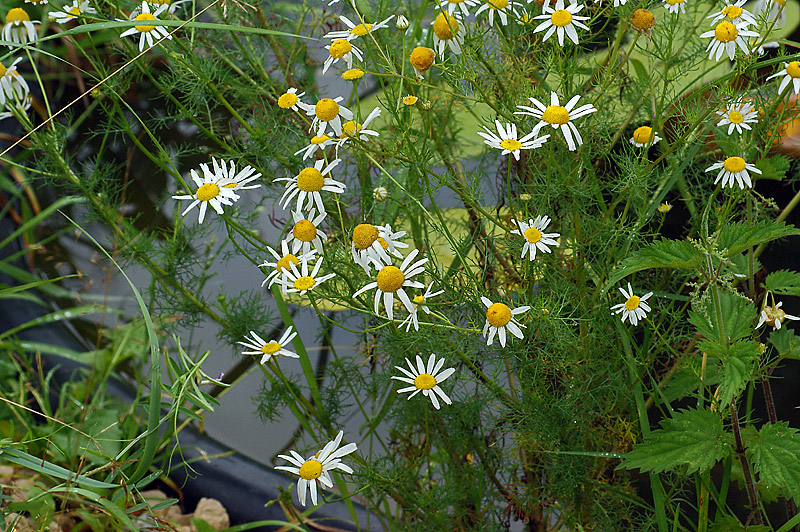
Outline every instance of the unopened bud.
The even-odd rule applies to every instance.
[[[395,25],[398,30],[405,31],[409,26],[409,22],[407,18],[402,15],[401,15],[397,17]]]

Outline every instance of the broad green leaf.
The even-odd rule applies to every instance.
[[[789,159],[783,156],[771,154],[767,157],[764,157],[758,160],[754,165],[762,172],[758,179],[763,179],[782,180],[785,176],[790,166]]]
[[[762,221],[755,224],[750,224],[742,222],[735,222],[727,224],[719,231],[717,242],[718,248],[728,250],[723,254],[728,258],[740,253],[749,248],[781,238],[800,234],[800,230],[791,225],[780,222]]]
[[[672,268],[697,269],[701,267],[703,253],[690,242],[685,240],[660,240],[649,245],[623,260],[619,266],[610,277],[608,284],[613,285],[623,278],[631,274],[645,269],[656,268]]]
[[[773,331],[770,335],[768,340],[777,350],[782,357],[797,359],[800,359],[800,338],[792,330],[787,327],[783,327],[783,328]]]
[[[778,270],[767,275],[763,286],[768,290],[777,294],[785,295],[800,296],[800,273],[787,270]]]
[[[728,455],[732,451],[719,414],[708,409],[696,410],[691,409],[676,413],[673,418],[665,419],[661,424],[662,428],[651,432],[650,437],[626,455],[621,467],[659,473],[685,467],[687,473],[702,472],[710,470],[716,462]]]
[[[797,429],[789,427],[787,422],[769,423],[762,426],[758,433],[758,437],[750,441],[748,449],[755,470],[767,486],[776,485],[782,487],[789,496],[796,502],[800,502],[800,436]]]
[[[715,340],[704,340],[699,345],[701,350],[714,357],[719,359],[722,365],[719,383],[716,394],[719,404],[726,405],[742,391],[743,391],[753,374],[754,364],[760,357],[761,350],[758,342],[751,340],[742,340],[729,344],[722,344]]]
[[[689,320],[704,337],[715,341],[720,340],[720,326],[727,342],[731,342],[751,335],[754,327],[756,315],[755,309],[751,303],[745,299],[734,294],[720,291],[719,300],[720,311],[722,319],[720,325],[717,311],[711,298],[695,305],[694,310],[689,312]]]

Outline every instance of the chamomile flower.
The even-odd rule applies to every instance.
[[[800,320],[800,317],[787,314],[780,308],[783,302],[779,302],[773,306],[764,306],[760,314],[760,317],[756,329],[760,328],[765,323],[771,326],[776,330],[781,328],[782,324],[786,319],[793,320]]]
[[[5,107],[5,111],[0,112],[0,120],[5,120],[3,119],[14,117],[15,113],[20,114],[25,114],[30,108],[34,99],[30,93],[26,93],[23,97],[24,98],[13,101],[8,101]]]
[[[508,25],[508,15],[511,14],[516,18],[520,18],[516,9],[522,5],[512,0],[484,0],[484,4],[476,11],[476,17],[483,12],[488,11],[489,24],[494,26],[494,18],[495,14],[499,17],[501,25]]]
[[[278,106],[283,109],[291,109],[299,112],[303,104],[300,98],[305,95],[305,92],[297,93],[297,88],[291,87],[283,94],[278,99]]]
[[[249,331],[252,338],[245,337],[246,342],[238,341],[237,343],[251,350],[249,351],[243,351],[243,355],[263,355],[259,363],[264,364],[272,358],[283,355],[294,358],[300,358],[297,354],[285,348],[297,335],[296,331],[293,332],[293,327],[290,325],[278,341],[272,340],[266,341],[253,331]]]
[[[286,279],[291,269],[291,264],[299,265],[302,259],[306,261],[313,259],[316,250],[311,250],[306,254],[302,254],[298,257],[290,252],[287,240],[281,241],[281,253],[279,254],[276,250],[267,245],[267,249],[274,258],[274,263],[266,260],[258,266],[273,269],[267,276],[261,285],[263,287],[265,283],[269,283],[268,288],[281,279]],[[281,284],[282,287],[285,294],[285,285]]]
[[[714,182],[716,185],[721,179],[722,187],[730,186],[732,188],[736,182],[742,190],[746,187],[752,188],[751,180],[748,171],[758,174],[763,173],[753,165],[746,162],[743,158],[737,156],[728,157],[722,162],[716,163],[706,168],[705,172],[720,170]]]
[[[44,5],[48,4],[48,0],[25,0],[25,3],[28,3],[36,5]]]
[[[278,457],[288,461],[293,466],[276,466],[275,469],[288,472],[299,476],[297,487],[298,499],[301,505],[306,506],[307,490],[310,491],[312,504],[317,505],[317,481],[328,488],[333,488],[333,483],[329,473],[336,469],[352,475],[353,470],[341,461],[341,458],[357,450],[357,446],[354,442],[339,448],[344,433],[340,431],[335,439],[326,444],[324,448],[305,461],[295,450],[290,450],[290,455],[278,455]]]
[[[285,288],[285,292],[290,293],[299,293],[299,295],[303,295],[327,280],[334,277],[336,273],[330,273],[325,275],[319,276],[319,271],[323,262],[322,258],[318,258],[310,271],[309,268],[309,259],[300,260],[300,266],[292,262],[289,263],[290,270],[285,277],[279,277],[278,282]]]
[[[713,59],[718,61],[725,52],[731,61],[734,58],[737,45],[745,55],[750,53],[746,37],[759,37],[758,33],[747,29],[747,22],[740,22],[736,24],[724,20],[716,25],[715,29],[701,34],[699,38],[711,38],[706,50],[709,52],[709,60]]]
[[[352,120],[354,114],[348,109],[338,103],[344,99],[340,96],[333,99],[329,98],[320,99],[314,106],[304,104],[303,108],[305,109],[308,116],[314,116],[310,131],[316,130],[315,136],[321,137],[326,131],[329,124],[337,137],[342,134],[342,119],[347,120]]]
[[[529,260],[533,261],[536,256],[537,249],[544,253],[550,253],[551,249],[547,246],[559,246],[559,244],[555,239],[559,237],[560,233],[543,233],[552,220],[547,216],[538,215],[535,219],[530,219],[527,223],[523,221],[511,220],[512,224],[516,224],[517,228],[510,231],[513,234],[521,235],[526,240],[522,250],[522,258],[529,254]]]
[[[286,181],[286,189],[280,200],[283,204],[282,208],[286,208],[289,202],[297,196],[296,211],[313,208],[316,204],[318,212],[325,213],[325,208],[320,191],[324,191],[341,194],[345,191],[346,185],[329,177],[330,171],[340,163],[342,159],[335,159],[323,168],[325,160],[319,160],[312,166],[304,168],[299,174],[291,178],[283,178],[275,179],[275,182]]]
[[[488,331],[487,345],[492,345],[496,334],[499,338],[502,347],[506,347],[506,330],[519,339],[524,338],[521,328],[526,328],[513,317],[530,310],[530,306],[523,306],[512,309],[508,306],[502,303],[493,303],[488,298],[481,296],[482,304],[487,307],[486,316],[486,322],[483,329],[482,335],[485,337]]]
[[[404,256],[398,249],[407,248],[408,244],[397,240],[406,235],[405,231],[394,232],[389,224],[382,226],[376,226],[366,223],[356,225],[352,235],[351,251],[354,261],[364,269],[367,274],[373,265],[377,270],[391,262],[390,254],[400,259]]]
[[[176,1],[168,0],[146,0],[151,6],[157,9],[163,5],[167,5],[167,12],[170,14],[174,14],[181,5],[189,2],[192,0],[180,0]]]
[[[778,89],[778,93],[782,94],[785,88],[792,82],[792,92],[795,94],[800,94],[800,61],[792,61],[783,65],[785,65],[784,69],[768,77],[767,80],[769,80],[776,77],[783,76]]]
[[[190,172],[190,176],[198,187],[194,194],[188,195],[174,195],[171,199],[184,200],[193,200],[191,204],[182,212],[182,216],[199,204],[199,223],[203,223],[207,209],[209,205],[219,214],[223,214],[223,205],[229,206],[239,199],[239,195],[234,190],[235,182],[228,177],[227,172],[223,172],[214,164],[215,171],[210,170],[207,164],[201,164],[203,178],[193,168]]]
[[[535,134],[542,128],[549,125],[556,129],[560,128],[568,145],[569,151],[575,151],[582,143],[582,138],[573,121],[579,118],[598,111],[593,105],[587,104],[574,108],[581,96],[576,94],[564,107],[559,104],[559,98],[555,92],[551,92],[551,104],[547,106],[530,96],[529,100],[536,107],[516,106],[523,111],[518,111],[513,114],[530,115],[541,120],[532,130]]]
[[[680,13],[685,14],[686,10],[685,5],[688,0],[664,0],[664,6],[671,14],[677,14],[680,10]]]
[[[6,103],[17,101],[22,102],[30,91],[27,83],[17,70],[17,65],[22,59],[21,57],[16,59],[7,69],[1,62],[0,64],[0,108],[5,107]]]
[[[324,134],[320,136],[314,136],[309,140],[309,145],[302,148],[293,154],[296,155],[303,154],[303,160],[304,160],[312,156],[318,150],[324,152],[325,149],[332,145],[337,144],[337,140]]]
[[[379,29],[386,28],[394,15],[393,15],[378,23],[372,24],[364,22],[356,24],[342,14],[339,17],[341,21],[348,29],[339,31],[332,31],[325,35],[324,38],[331,39],[344,39],[349,41],[360,37],[364,37],[369,34]]]
[[[248,184],[263,175],[249,165],[243,168],[237,174],[234,160],[229,162],[229,167],[223,160],[212,157],[212,165],[213,169],[209,169],[207,163],[201,163],[200,166],[203,171],[214,174],[218,179],[217,184],[221,187],[231,189],[235,191],[242,190],[259,188],[262,184]]]
[[[443,11],[447,11],[448,14],[452,15],[457,10],[459,10],[461,15],[465,18],[470,15],[469,8],[478,6],[478,0],[439,0],[439,8]]]
[[[135,12],[131,14],[130,20],[135,21],[140,23],[124,32],[119,36],[122,37],[140,35],[139,42],[139,52],[145,51],[145,43],[148,48],[152,48],[157,40],[164,38],[173,39],[166,27],[146,24],[149,21],[159,21],[158,16],[167,11],[169,5],[161,5],[152,14],[150,6],[145,0],[141,5],[141,13],[135,14]]]
[[[409,57],[409,61],[414,69],[418,79],[424,79],[423,75],[432,65],[435,59],[435,52],[433,49],[422,46],[417,46],[412,51]]]
[[[623,303],[618,304],[611,307],[612,314],[618,314],[622,313],[622,322],[624,323],[627,318],[633,326],[637,325],[639,321],[645,318],[647,314],[651,309],[646,302],[654,293],[650,292],[640,297],[635,295],[629,282],[628,288],[627,293],[623,287],[617,288],[627,300]]]
[[[570,5],[565,7],[564,0],[557,0],[555,8],[546,3],[543,7],[543,14],[533,18],[536,20],[545,20],[534,29],[534,33],[547,30],[543,38],[543,42],[548,40],[550,36],[556,33],[559,45],[563,47],[565,34],[574,44],[578,44],[578,38],[575,26],[586,30],[590,29],[579,21],[589,20],[590,17],[576,16],[585,6],[575,3],[570,3]]]
[[[423,265],[427,262],[427,258],[414,261],[418,254],[418,250],[414,248],[403,261],[399,268],[392,265],[383,266],[377,274],[375,281],[369,283],[353,294],[354,298],[368,290],[375,289],[374,304],[375,314],[379,314],[379,306],[382,299],[389,320],[393,320],[393,314],[394,294],[396,294],[408,312],[413,312],[413,306],[410,299],[403,288],[407,287],[421,288],[425,286],[411,278],[424,271]]]
[[[410,399],[420,392],[425,396],[430,398],[435,409],[439,409],[440,405],[437,394],[446,405],[453,404],[451,400],[438,385],[456,372],[454,368],[441,369],[446,361],[443,357],[436,361],[436,355],[431,353],[426,366],[420,356],[416,356],[416,368],[408,358],[404,358],[410,371],[401,366],[394,366],[406,376],[392,376],[391,379],[400,381],[412,385],[408,387],[399,389],[398,393],[412,392],[407,399]]]
[[[380,135],[377,131],[367,128],[380,114],[380,108],[376,107],[367,117],[362,124],[353,119],[342,124],[342,132],[337,143],[337,149],[353,138],[357,138],[361,141],[369,141],[371,137],[376,137]]]
[[[29,42],[36,41],[38,37],[34,24],[40,24],[39,20],[31,21],[29,16],[25,10],[21,8],[12,8],[6,15],[6,22],[2,30],[2,39],[23,45]],[[8,48],[16,48],[12,44]]]
[[[75,20],[83,14],[96,14],[97,10],[90,6],[88,0],[81,1],[79,0],[73,0],[72,6],[67,5],[60,11],[53,11],[48,14],[48,17],[52,20],[60,24],[65,24],[71,20]]]
[[[403,105],[408,106],[413,106],[417,103],[418,99],[418,97],[413,95],[406,95],[400,99],[400,101]]]
[[[641,126],[635,130],[631,138],[629,139],[630,143],[637,147],[648,147],[662,140],[652,128],[648,126]]]
[[[493,148],[502,150],[502,155],[513,154],[514,158],[518,161],[520,157],[520,151],[524,149],[535,149],[541,147],[551,135],[546,135],[542,137],[537,137],[538,131],[530,133],[518,139],[516,124],[510,123],[504,126],[497,120],[495,120],[497,135],[484,126],[483,128],[486,132],[477,132],[478,135],[485,139],[484,143]]]
[[[433,281],[428,286],[423,294],[415,296],[412,300],[414,310],[407,317],[400,325],[400,327],[406,324],[406,332],[408,332],[412,325],[417,331],[419,330],[418,313],[420,309],[429,316],[431,312],[426,303],[429,299],[441,294],[445,291],[443,289],[432,293]]]
[[[727,105],[725,111],[718,111],[715,113],[723,118],[716,124],[719,127],[728,126],[727,133],[729,136],[735,129],[740,135],[744,129],[751,130],[750,123],[758,123],[758,112],[751,102],[733,101]]]
[[[437,54],[442,56],[448,46],[452,52],[457,55],[461,55],[464,39],[465,27],[460,15],[458,13],[448,14],[441,11],[432,24],[433,36],[433,44]]]
[[[718,21],[725,20],[733,24],[745,23],[748,24],[756,24],[757,22],[752,13],[742,7],[746,2],[748,0],[738,0],[734,3],[728,4],[720,11],[712,14],[707,17],[713,19],[711,22],[712,25]]]
[[[304,254],[308,254],[312,247],[317,251],[321,253],[323,248],[322,241],[327,241],[327,235],[318,228],[327,216],[327,212],[322,212],[315,217],[315,210],[311,209],[308,217],[304,216],[301,211],[293,211],[292,215],[294,223],[290,234],[287,238],[288,244],[291,244],[291,252],[296,255],[299,251]]]
[[[363,61],[363,55],[360,49],[354,45],[349,41],[345,39],[338,39],[324,47],[330,53],[323,66],[323,74],[327,71],[329,67],[341,59],[346,63],[348,69],[352,68],[353,59],[354,55],[359,61]]]

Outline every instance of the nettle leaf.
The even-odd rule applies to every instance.
[[[777,294],[785,295],[800,296],[800,273],[787,270],[778,270],[767,275],[763,286],[768,290]]]
[[[758,433],[758,437],[753,439],[749,442],[748,449],[755,470],[767,486],[776,485],[782,487],[789,496],[796,502],[800,502],[800,436],[797,429],[792,428],[785,422],[769,423],[762,426]]]
[[[753,305],[747,300],[734,294],[720,291],[719,297],[722,320],[721,326],[728,343],[751,335],[757,314]],[[716,341],[720,339],[719,326],[717,315],[713,302],[710,298],[696,305],[694,310],[689,312],[689,320],[705,338]]]
[[[759,359],[761,352],[758,342],[751,340],[742,340],[729,344],[723,344],[714,340],[705,340],[699,343],[700,349],[709,355],[719,359],[721,363],[720,380],[715,396],[720,405],[726,405],[742,392],[753,375],[755,370],[755,362]]]
[[[674,470],[685,467],[688,474],[710,470],[716,462],[730,454],[731,448],[719,414],[708,409],[697,410],[691,409],[678,412],[672,417],[661,422],[661,429],[653,431],[648,438],[625,456],[621,467],[632,469],[637,468],[644,472],[650,471],[657,473]]]
[[[755,224],[740,222],[728,223],[720,230],[717,239],[717,246],[721,249],[726,249],[725,257],[732,257],[752,247],[781,238],[800,234],[800,230],[791,225],[781,222],[761,221]]]
[[[790,167],[790,163],[789,159],[783,156],[770,154],[770,156],[759,159],[754,165],[763,172],[758,178],[759,179],[763,179],[782,180],[785,176]]]
[[[664,239],[653,243],[627,257],[622,261],[617,269],[611,276],[609,280],[609,285],[615,284],[621,279],[631,274],[645,269],[656,268],[672,268],[695,269],[702,267],[703,253],[690,242],[686,240],[668,240]]]
[[[775,347],[781,356],[794,359],[800,359],[800,338],[792,330],[787,327],[782,328],[774,331],[770,334],[768,341],[770,343]]]

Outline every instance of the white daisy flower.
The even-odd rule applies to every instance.
[[[391,262],[390,254],[398,258],[404,258],[398,248],[407,248],[408,244],[399,241],[398,239],[406,235],[406,231],[393,232],[390,225],[380,226],[374,226],[367,223],[357,225],[354,229],[352,237],[351,251],[354,261],[359,265],[369,274],[372,265],[378,270]]]
[[[363,61],[363,55],[360,49],[352,44],[351,42],[345,39],[338,39],[324,47],[329,53],[329,57],[325,60],[322,73],[325,74],[329,67],[340,60],[345,61],[348,69],[352,68],[353,59],[354,55],[359,61]]]
[[[327,237],[325,233],[319,229],[319,225],[327,217],[327,212],[322,212],[315,217],[315,210],[311,209],[308,217],[306,218],[301,211],[293,211],[292,215],[294,223],[290,234],[287,238],[287,244],[291,244],[291,252],[296,255],[299,251],[303,254],[307,254],[311,250],[312,244],[316,251],[321,253],[323,248],[322,241],[327,241]]]
[[[353,112],[338,103],[344,99],[341,96],[334,99],[328,98],[324,98],[320,100],[314,105],[303,104],[301,108],[305,109],[308,116],[314,116],[310,130],[315,132],[316,137],[321,137],[326,131],[329,124],[337,137],[342,134],[342,117],[345,120],[352,120]]]
[[[281,253],[279,254],[276,250],[267,245],[267,250],[274,258],[274,263],[266,260],[258,266],[265,268],[271,268],[272,270],[261,284],[262,288],[267,282],[269,288],[281,279],[286,279],[291,269],[291,264],[299,265],[302,259],[306,261],[313,259],[316,250],[311,250],[306,254],[302,254],[298,257],[290,252],[287,240],[281,241]],[[281,284],[285,295],[285,284]]]
[[[349,120],[342,125],[342,132],[337,143],[337,150],[349,140],[353,138],[357,138],[362,141],[369,141],[371,137],[375,137],[379,136],[379,132],[367,128],[380,114],[380,108],[376,107],[368,116],[365,120],[363,124],[353,120]]]
[[[758,33],[747,29],[747,23],[740,22],[737,25],[727,21],[722,21],[717,24],[715,29],[701,34],[699,38],[711,38],[706,50],[709,52],[709,60],[713,59],[718,61],[725,52],[731,61],[734,59],[737,44],[745,55],[750,53],[746,37],[759,37]]]
[[[218,177],[217,184],[221,187],[231,189],[235,191],[259,188],[262,184],[248,184],[263,175],[249,165],[245,167],[237,173],[234,161],[229,161],[230,167],[227,166],[224,160],[212,157],[212,162],[213,172],[206,163],[201,163],[200,166],[203,171],[212,173]]]
[[[556,129],[560,128],[568,145],[569,151],[575,151],[582,143],[582,138],[573,121],[583,116],[596,112],[597,110],[592,104],[586,104],[574,109],[581,95],[574,96],[565,106],[560,106],[558,97],[555,92],[551,92],[551,103],[548,107],[531,96],[529,100],[536,107],[516,106],[523,111],[518,111],[513,114],[530,115],[541,120],[532,130],[535,134],[542,128],[549,125]]]
[[[417,331],[419,330],[418,313],[420,309],[429,316],[431,312],[426,303],[429,299],[441,294],[445,291],[443,289],[432,293],[433,281],[428,286],[423,294],[415,296],[412,300],[414,310],[406,318],[400,325],[400,327],[406,324],[406,332],[408,332],[412,325]]]
[[[784,69],[766,78],[768,80],[780,76],[784,76],[780,83],[778,91],[781,95],[788,84],[792,83],[792,92],[795,94],[800,94],[800,61],[792,61],[783,65],[785,65]]]
[[[159,21],[158,16],[167,11],[169,5],[162,5],[155,10],[155,12],[151,13],[149,4],[144,0],[141,5],[141,13],[136,14],[132,13],[129,20],[139,22],[139,24],[122,33],[120,37],[140,35],[139,42],[139,52],[145,51],[145,43],[148,49],[153,47],[156,41],[164,38],[171,39],[172,37],[165,26],[148,25],[147,21]]]
[[[483,129],[487,132],[477,132],[478,135],[485,139],[484,143],[493,148],[502,150],[501,156],[511,153],[518,162],[520,155],[521,149],[535,149],[541,147],[551,135],[546,135],[542,137],[537,137],[537,132],[532,132],[518,139],[516,124],[510,123],[504,127],[498,120],[495,120],[497,135],[483,125]]]
[[[46,5],[48,4],[48,0],[25,0],[25,3],[28,3],[36,5]]]
[[[485,11],[488,11],[489,25],[494,25],[494,18],[495,14],[499,17],[501,25],[508,25],[508,15],[511,14],[515,18],[520,18],[516,8],[522,5],[512,0],[484,0],[484,4],[480,7],[476,13],[476,17]]]
[[[174,2],[171,0],[146,0],[153,8],[158,9],[163,5],[167,5],[167,12],[170,14],[174,14],[181,5],[189,2],[192,0],[181,0]]]
[[[777,19],[777,26],[780,27],[785,23],[786,15],[786,0],[756,0],[754,10],[759,14],[764,15],[767,20],[767,23],[770,24]]]
[[[17,70],[17,65],[22,59],[21,57],[13,61],[12,65],[7,68],[0,62],[0,108],[5,107],[8,102],[23,102],[30,91],[27,83]]]
[[[278,99],[278,107],[285,109],[291,109],[299,112],[301,109],[298,104],[303,105],[299,98],[305,95],[305,92],[297,93],[297,88],[291,87],[283,94]]]
[[[727,134],[730,135],[735,129],[739,134],[743,133],[743,129],[751,130],[750,122],[754,124],[758,122],[758,112],[752,102],[732,101],[726,107],[725,111],[716,111],[716,115],[723,117],[716,125],[721,128],[728,124]]]
[[[550,7],[547,1],[543,7],[543,14],[535,17],[534,20],[545,20],[534,29],[534,33],[547,30],[543,38],[543,42],[548,40],[551,35],[555,32],[560,46],[563,46],[565,33],[574,44],[578,44],[578,38],[575,26],[588,30],[590,29],[579,21],[589,20],[589,17],[576,16],[576,14],[582,10],[584,6],[576,3],[570,3],[570,5],[565,7],[564,0],[557,0],[555,8]]]
[[[707,172],[716,170],[720,170],[714,182],[716,185],[721,179],[723,188],[727,186],[733,187],[736,182],[742,190],[746,187],[753,188],[748,170],[757,174],[763,173],[752,164],[746,163],[744,159],[738,156],[728,157],[722,162],[716,163],[708,167],[705,171]]]
[[[707,17],[713,19],[710,24],[713,25],[718,21],[725,20],[733,24],[737,24],[742,23],[755,25],[757,22],[753,14],[741,7],[748,1],[746,0],[737,0],[735,3],[726,5],[721,11],[712,14]]]
[[[278,282],[284,287],[287,293],[299,293],[299,295],[303,295],[327,280],[335,277],[335,272],[320,276],[318,274],[323,262],[320,256],[316,261],[312,269],[309,272],[309,260],[306,258],[300,261],[300,269],[294,262],[289,262],[290,271],[286,273],[286,277],[278,277]]]
[[[302,148],[293,154],[296,155],[303,154],[303,161],[315,154],[318,150],[322,152],[331,145],[337,144],[337,140],[323,134],[320,136],[313,136],[310,140],[309,145]]]
[[[635,130],[631,138],[629,139],[630,143],[637,147],[649,147],[662,140],[656,132],[649,126],[641,126]]]
[[[439,0],[439,9],[446,12],[451,15],[458,9],[461,15],[465,18],[470,15],[469,8],[471,7],[475,7],[479,4],[478,0]]]
[[[310,491],[312,504],[317,505],[317,480],[326,487],[333,488],[333,483],[329,472],[337,469],[351,475],[354,470],[340,461],[342,457],[357,450],[356,443],[350,443],[338,449],[344,434],[341,430],[334,440],[330,441],[322,450],[306,460],[294,450],[290,450],[290,455],[277,455],[290,463],[294,466],[276,466],[275,469],[298,475],[300,479],[297,484],[297,491],[300,504],[305,507],[307,487]]]
[[[345,191],[346,185],[329,177],[329,172],[340,163],[342,159],[335,159],[323,168],[325,160],[318,160],[313,167],[307,167],[300,171],[298,175],[291,178],[283,178],[275,179],[275,182],[287,181],[285,193],[281,196],[282,208],[285,209],[290,201],[297,197],[296,211],[312,208],[316,205],[318,212],[323,213],[325,209],[320,191],[324,191],[341,194]]]
[[[684,15],[686,11],[685,9],[685,5],[688,0],[664,0],[664,7],[671,13],[676,14],[680,11]]]
[[[37,20],[31,21],[29,16],[25,10],[21,8],[11,8],[6,15],[6,22],[2,30],[2,39],[23,45],[27,43],[36,41],[38,37],[34,24],[40,24],[41,22]],[[8,48],[16,48],[12,44]]]
[[[502,347],[506,347],[506,330],[519,339],[523,339],[523,334],[521,328],[526,328],[513,317],[529,310],[530,306],[522,306],[512,310],[506,305],[502,303],[492,303],[488,298],[481,296],[482,303],[487,307],[486,316],[486,321],[482,334],[485,338],[487,332],[490,332],[486,343],[491,346],[497,333]]]
[[[774,307],[764,306],[760,314],[760,317],[756,329],[760,328],[765,323],[777,330],[781,328],[782,324],[786,319],[793,320],[800,320],[800,317],[787,314],[780,307],[782,306],[782,302],[778,302]]]
[[[445,360],[442,356],[437,363],[435,354],[431,354],[426,367],[422,359],[418,354],[416,358],[417,366],[415,367],[409,359],[405,358],[410,371],[401,366],[394,366],[406,376],[394,376],[390,378],[412,385],[408,387],[399,389],[398,393],[412,392],[407,399],[410,399],[420,392],[425,396],[430,398],[435,409],[439,409],[440,405],[437,395],[448,405],[452,404],[451,400],[438,385],[456,372],[454,368],[449,368],[442,370]]]
[[[379,29],[386,28],[394,15],[392,15],[384,20],[376,24],[364,23],[356,24],[342,14],[339,17],[341,21],[348,29],[339,31],[332,31],[325,35],[324,38],[331,39],[344,39],[350,41],[359,37],[363,37]]]
[[[560,233],[543,233],[552,220],[547,216],[538,215],[535,220],[530,218],[528,222],[511,220],[512,224],[516,224],[517,228],[510,231],[513,234],[517,234],[523,236],[526,242],[523,247],[521,257],[524,258],[526,254],[529,255],[529,260],[533,261],[536,256],[537,249],[544,253],[550,253],[551,249],[547,246],[559,246],[559,243],[554,239],[559,237]]]
[[[194,194],[188,195],[174,195],[171,199],[184,200],[193,200],[191,204],[183,211],[182,216],[199,204],[199,223],[203,223],[207,208],[209,204],[219,215],[223,214],[223,205],[231,205],[241,197],[235,193],[236,181],[230,178],[224,164],[220,167],[216,163],[216,159],[211,159],[215,163],[213,172],[205,163],[200,165],[203,175],[202,179],[193,168],[190,172],[191,178],[198,187]],[[254,179],[261,174],[250,178]]]
[[[0,112],[0,120],[5,120],[3,119],[14,117],[14,112],[21,114],[25,114],[30,108],[34,99],[31,94],[27,92],[21,100],[8,101],[5,108],[8,110]]]
[[[464,41],[465,30],[465,26],[461,18],[460,14],[456,13],[449,14],[442,12],[436,18],[431,26],[433,33],[433,43],[434,49],[440,57],[444,54],[445,48],[449,47],[452,52],[457,55],[461,54]]]
[[[633,326],[637,325],[639,320],[645,319],[646,315],[651,309],[646,302],[654,293],[650,292],[641,297],[634,295],[630,282],[629,284],[627,293],[624,288],[620,287],[618,289],[627,300],[623,303],[618,304],[611,307],[612,314],[618,314],[622,313],[622,322],[628,319]]]
[[[379,306],[382,298],[385,307],[388,319],[393,321],[393,314],[394,294],[396,294],[408,312],[413,312],[413,306],[403,287],[423,288],[423,284],[412,280],[412,277],[424,271],[423,265],[429,260],[426,258],[413,262],[419,251],[414,248],[403,261],[400,268],[392,265],[383,266],[377,274],[376,280],[366,285],[353,294],[354,298],[367,291],[375,288],[374,305],[375,314],[379,314]]]
[[[64,24],[79,17],[84,14],[97,14],[97,10],[90,6],[88,0],[81,1],[79,0],[73,0],[72,6],[68,5],[60,11],[49,12],[48,17],[52,20],[60,24]]]
[[[253,331],[249,331],[252,338],[245,337],[246,342],[238,341],[237,343],[251,350],[249,351],[243,351],[243,355],[263,355],[259,363],[264,364],[272,358],[281,355],[296,358],[300,358],[297,354],[285,348],[296,336],[297,332],[293,332],[293,327],[290,325],[278,341],[272,340],[266,341]]]

